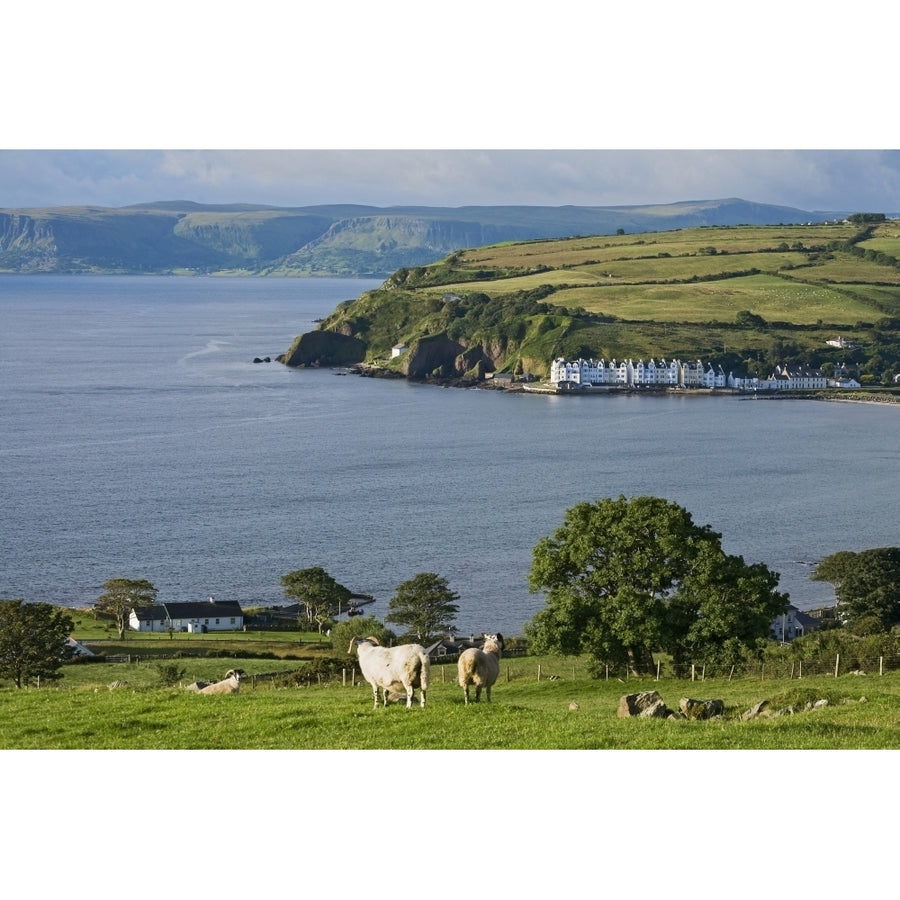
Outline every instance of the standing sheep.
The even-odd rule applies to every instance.
[[[420,704],[424,709],[430,674],[430,661],[424,648],[418,644],[404,644],[389,648],[381,647],[375,637],[362,638],[354,637],[351,641],[348,654],[356,647],[362,676],[372,685],[375,709],[379,706],[378,690],[383,690],[383,706],[387,706],[389,691],[405,692],[407,709],[412,706],[414,688],[420,688]]]
[[[491,702],[491,689],[499,674],[499,666],[503,645],[503,636],[499,633],[484,636],[483,649],[469,648],[460,655],[458,661],[458,682],[464,693],[466,706],[469,702],[469,684],[475,684],[475,702],[479,702],[483,686],[485,688],[487,701]]]

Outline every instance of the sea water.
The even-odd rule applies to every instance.
[[[344,375],[342,370],[286,368],[273,359],[338,304],[378,285],[371,280],[53,276],[0,276],[0,595],[81,607],[93,603],[107,578],[147,578],[165,600],[235,599],[245,606],[284,602],[280,577],[295,569],[320,566],[350,590],[377,598],[368,611],[383,619],[396,586],[420,572],[437,572],[459,595],[458,634],[488,631],[517,635],[544,602],[526,584],[533,546],[561,525],[568,506],[605,497],[655,495],[674,501],[722,535],[724,550],[779,571],[781,587],[801,609],[834,602],[830,585],[809,581],[813,565],[831,552],[898,545],[899,408],[885,405],[697,396],[551,396],[446,388]]]

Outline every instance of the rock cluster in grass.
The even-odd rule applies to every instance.
[[[718,718],[724,714],[724,702],[720,699],[710,699],[706,700],[683,698],[679,701],[679,709],[675,712],[667,706],[657,691],[645,691],[635,694],[625,695],[620,698],[617,714],[620,717],[645,717],[671,719],[685,719],[696,720]]]
[[[678,710],[674,711],[667,706],[658,692],[654,690],[627,695],[623,695],[620,699],[617,713],[617,717],[636,717],[674,719],[703,720],[722,718],[724,714],[724,701],[720,699],[709,699],[705,700],[686,698],[680,698]],[[797,705],[774,708],[769,700],[759,701],[741,715],[741,721],[748,721],[753,719],[789,715],[822,708],[829,705],[828,699],[823,698]],[[867,702],[867,697],[861,697],[858,702]],[[845,698],[844,703],[857,702]]]
[[[824,698],[813,701],[808,701],[802,704],[773,708],[768,700],[762,700],[741,715],[741,720],[748,721],[757,718],[775,717],[800,713],[823,708],[829,705],[829,700]],[[846,697],[841,703],[857,702]],[[863,696],[858,702],[867,702],[867,698]]]

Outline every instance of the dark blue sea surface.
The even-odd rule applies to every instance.
[[[374,614],[383,618],[396,585],[420,572],[438,572],[460,595],[457,631],[518,633],[544,602],[526,587],[533,545],[561,525],[566,508],[582,500],[650,494],[676,501],[723,536],[725,550],[780,572],[782,588],[801,609],[833,602],[831,586],[808,580],[812,565],[829,553],[899,544],[900,408],[871,404],[674,396],[557,397],[443,388],[253,362],[254,357],[274,357],[339,303],[378,285],[376,281],[322,279],[0,276],[0,596],[81,606],[92,604],[110,577],[147,578],[166,600],[235,599],[246,605],[282,603],[281,574],[318,565],[353,591],[375,595]]]

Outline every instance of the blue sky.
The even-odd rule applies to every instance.
[[[158,200],[190,200],[205,203],[262,203],[281,207],[334,203],[448,206],[509,204],[562,205],[610,205],[657,203],[730,197],[815,210],[875,211],[891,213],[900,211],[900,151],[700,150],[150,150],[13,150],[0,150],[0,207],[79,205],[121,206]]]
[[[163,0],[125,16],[113,0],[48,1],[36,6],[16,5],[4,13],[4,98],[0,126],[0,208],[86,204],[117,206],[162,200],[302,206],[331,203],[450,206],[485,204],[592,205],[644,204],[730,197],[815,210],[900,211],[900,168],[894,120],[878,74],[896,55],[892,29],[844,16],[833,22],[811,3],[759,0],[736,26],[712,0],[646,1],[633,8],[559,0],[551,10],[460,0],[450,9],[397,0],[378,5],[356,1],[293,12],[279,0],[257,0],[250,10],[204,0]]]

